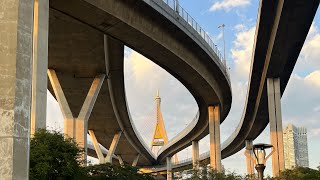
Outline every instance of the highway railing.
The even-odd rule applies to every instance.
[[[213,50],[220,60],[225,69],[225,70],[229,77],[229,74],[228,69],[224,61],[224,58],[221,53],[218,49],[216,44],[213,41],[210,36],[194,19],[182,6],[181,7],[178,0],[151,0],[154,1],[161,1],[163,2],[174,11],[191,27],[195,30],[210,47]]]

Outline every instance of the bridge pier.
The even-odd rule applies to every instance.
[[[172,164],[172,160],[171,162],[172,157],[168,157],[166,158],[167,172],[167,180],[172,180],[173,179]]]
[[[99,144],[96,138],[95,134],[93,130],[88,130],[90,136],[93,144],[94,146],[95,151],[97,155],[100,165],[101,164],[105,163],[105,159],[103,154],[99,146]]]
[[[33,30],[33,56],[32,87],[32,95],[31,118],[31,122],[30,126],[31,134],[32,136],[34,134],[36,129],[46,129],[46,116],[47,94],[47,80],[48,58],[48,35],[49,13],[49,1],[45,0],[34,0],[34,14],[33,21],[34,19]]]
[[[74,117],[63,91],[56,73],[54,69],[48,69],[48,75],[55,95],[65,120],[64,125],[64,134],[71,138],[74,138],[81,148],[84,148],[85,152],[83,157],[86,163],[87,153],[87,126],[89,118],[98,95],[106,75],[97,75],[93,81],[77,118]]]
[[[245,141],[246,147],[246,149],[244,153],[246,157],[247,172],[247,176],[248,175],[250,179],[254,179],[254,173],[255,169],[254,164],[255,164],[254,162],[255,158],[252,151],[253,141],[251,140],[247,140]]]
[[[0,177],[5,180],[16,179],[23,180],[28,179],[29,169],[30,128],[32,81],[32,46],[33,12],[34,6],[33,0],[2,0],[0,8],[1,19],[0,24],[0,67],[1,71],[0,78],[0,163]]]
[[[210,167],[215,170],[219,172],[221,172],[221,154],[220,135],[220,109],[219,105],[215,105],[217,106],[209,106],[208,109],[209,127],[210,147]]]
[[[192,140],[192,156],[193,168],[194,170],[198,170],[199,168],[199,141],[194,140],[193,142]]]
[[[115,134],[111,144],[108,150],[108,153],[105,159],[105,162],[108,163],[112,163],[112,159],[113,155],[114,154],[120,139],[122,132],[123,131],[120,131]]]
[[[137,166],[138,161],[140,157],[140,154],[138,154],[134,160],[132,164],[133,167]]]
[[[273,176],[275,177],[279,176],[281,171],[283,171],[285,166],[284,163],[284,159],[283,138],[282,117],[281,110],[281,101],[280,82],[280,78],[268,78],[267,81],[268,103],[269,118],[270,124],[270,135],[271,145],[273,145],[274,152],[272,156],[272,168]]]

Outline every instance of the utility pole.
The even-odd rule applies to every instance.
[[[224,62],[223,60],[226,70],[227,68],[226,61],[225,46],[225,41],[224,32],[225,24],[223,24],[217,27],[222,29],[223,42],[224,48],[224,58],[223,56],[224,60]]]

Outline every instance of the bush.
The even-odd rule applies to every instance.
[[[89,178],[87,179],[98,180],[147,180],[152,180],[153,178],[149,175],[140,173],[136,167],[128,166],[127,165],[123,166],[117,165],[113,165],[109,163],[105,164],[103,164],[85,167],[87,176],[88,175]]]
[[[312,169],[304,167],[297,167],[297,168],[290,170],[286,170],[282,172],[281,171],[280,177],[274,178],[271,179],[275,180],[313,180],[320,179],[320,171],[319,171]]]
[[[81,166],[83,163],[79,160],[81,156],[83,151],[77,147],[77,145],[72,139],[64,138],[63,134],[55,131],[50,132],[43,129],[36,132],[31,140],[30,145],[30,179],[34,180],[41,179],[51,180],[56,179],[78,179],[83,176],[83,171]]]

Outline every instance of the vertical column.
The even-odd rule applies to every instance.
[[[48,55],[48,34],[49,12],[49,0],[34,0],[34,15],[33,20],[34,18],[33,35],[33,62],[32,85],[32,96],[31,119],[31,134],[34,134],[35,130],[41,128],[46,128],[46,114],[47,92],[47,79]]]
[[[251,180],[252,179],[254,178],[254,156],[252,151],[253,141],[251,140],[247,140],[245,141],[246,145],[245,155],[246,157],[247,173],[247,174]]]
[[[280,84],[280,79],[278,78],[268,78],[267,81],[268,103],[269,116],[270,126],[270,135],[271,145],[273,145],[274,151],[273,155],[272,156],[272,166],[273,176],[275,177],[280,175],[280,172],[284,170],[284,157],[283,140],[283,136],[282,131],[283,133],[282,124],[281,104],[280,99],[281,101]]]
[[[199,141],[192,141],[192,154],[193,168],[194,170],[198,170],[199,168]]]
[[[209,126],[210,146],[210,167],[215,170],[219,172],[221,171],[221,154],[220,135],[220,110],[219,106],[209,106],[208,109]]]
[[[1,16],[0,23],[0,67],[1,71],[0,76],[0,163],[0,177],[5,180],[18,179],[28,179],[29,167],[29,153],[31,101],[32,66],[32,39],[33,17],[33,0],[1,0],[0,11]]]
[[[173,179],[172,166],[171,157],[167,157],[166,159],[167,171],[167,180],[172,180]]]

